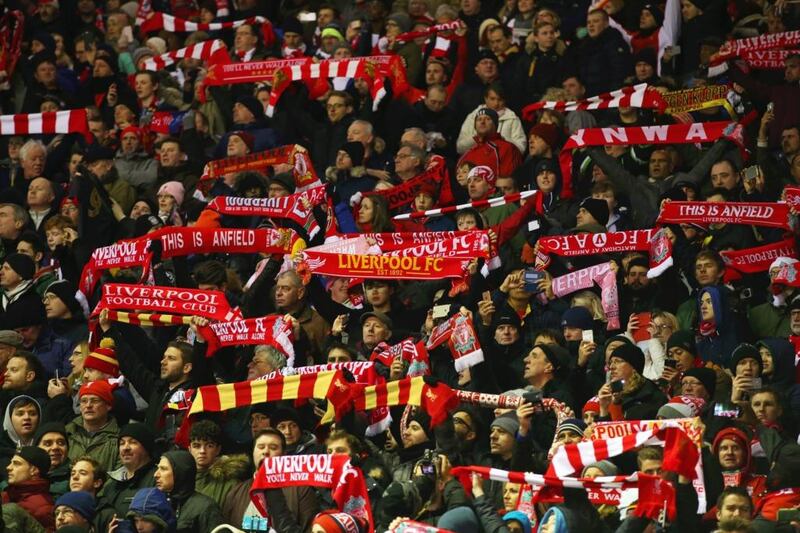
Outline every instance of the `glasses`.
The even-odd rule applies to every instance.
[[[674,329],[671,325],[667,324],[663,324],[659,325],[654,323],[653,326],[656,330],[661,331],[669,330]]]

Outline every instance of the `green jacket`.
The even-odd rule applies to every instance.
[[[115,419],[111,418],[106,426],[94,434],[90,434],[83,428],[82,417],[78,416],[71,422],[66,425],[66,429],[69,442],[68,458],[74,463],[80,456],[89,455],[99,462],[108,473],[120,466],[119,460],[118,443],[120,429]]]
[[[240,482],[248,478],[250,474],[250,461],[246,455],[220,456],[207,470],[197,472],[195,482],[196,491],[207,496],[215,501],[221,508],[231,488]]]
[[[788,306],[777,308],[768,302],[750,308],[748,315],[748,320],[753,334],[756,338],[779,337],[785,338],[791,335],[790,320],[790,315]]]
[[[65,460],[61,465],[48,472],[48,478],[50,481],[50,493],[55,500],[70,490],[69,485],[71,470],[71,463],[69,460]]]
[[[45,528],[31,515],[17,504],[13,503],[4,503],[2,506],[2,517],[4,525],[3,533],[45,533]]]

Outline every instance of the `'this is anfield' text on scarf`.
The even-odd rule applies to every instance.
[[[741,202],[710,202],[670,201],[663,204],[657,223],[679,224],[684,223],[715,224],[738,224],[777,228],[791,230],[790,208],[788,204],[783,203]]]

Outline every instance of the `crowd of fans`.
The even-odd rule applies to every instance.
[[[665,0],[610,0],[595,8],[586,0],[244,0],[224,1],[6,0],[2,9],[24,14],[22,43],[0,42],[5,68],[17,53],[17,66],[0,93],[3,116],[86,108],[91,140],[78,133],[0,136],[0,368],[2,516],[4,531],[207,532],[224,523],[245,531],[307,532],[403,531],[403,518],[455,533],[655,531],[795,531],[800,529],[800,368],[800,289],[772,282],[780,269],[798,264],[796,254],[779,257],[763,272],[737,272],[721,254],[786,240],[783,230],[736,224],[667,224],[675,264],[652,279],[647,251],[554,257],[541,276],[533,275],[540,237],[654,228],[665,201],[779,202],[785,186],[800,183],[800,52],[783,53],[781,69],[759,70],[735,58],[721,74],[710,67],[726,40],[797,31],[800,11],[793,0]],[[363,412],[322,426],[323,404],[263,403],[200,416],[192,423],[186,451],[175,443],[186,412],[169,407],[201,386],[254,379],[287,366],[287,355],[272,345],[228,347],[207,358],[200,316],[186,326],[152,327],[112,321],[102,312],[90,340],[90,316],[104,282],[140,283],[142,268],[108,269],[92,295],[78,291],[82,270],[96,248],[171,226],[294,229],[308,247],[318,246],[331,231],[310,235],[292,220],[214,215],[205,206],[216,196],[279,198],[296,193],[295,175],[286,163],[202,180],[207,162],[293,145],[306,149],[333,209],[313,209],[319,226],[343,234],[488,230],[500,268],[473,263],[467,290],[453,294],[450,280],[307,278],[288,257],[260,254],[209,254],[153,260],[151,284],[222,291],[245,318],[281,314],[295,327],[296,366],[371,360],[373,353],[408,338],[425,340],[440,321],[456,312],[471,316],[485,361],[457,373],[446,345],[430,352],[431,377],[456,389],[525,397],[516,410],[462,403],[435,429],[424,410],[393,407],[391,428],[368,439]],[[699,418],[706,510],[698,515],[698,492],[689,479],[661,470],[664,446],[648,446],[586,466],[579,477],[661,474],[676,486],[678,517],[666,523],[633,515],[637,500],[595,505],[585,489],[565,490],[563,503],[538,503],[532,513],[521,507],[520,484],[452,475],[454,466],[484,465],[503,470],[544,473],[556,448],[589,439],[597,422]],[[209,62],[188,57],[160,70],[144,70],[150,58],[210,39],[222,39],[231,63],[310,57],[315,61],[377,55],[399,55],[410,88],[392,87],[376,107],[370,80],[346,78],[292,82],[268,116],[271,81],[215,86],[204,83]],[[306,486],[267,490],[269,516],[263,516],[249,499],[254,473],[264,456],[348,453],[366,476],[374,525],[336,509],[329,491]],[[743,134],[707,144],[610,145],[574,151],[569,177],[558,158],[568,137],[583,128],[741,120],[748,115]],[[642,83],[663,92],[727,85],[729,106],[699,106],[673,113],[635,107],[522,113],[532,102],[576,100]],[[617,277],[620,327],[612,330],[598,287],[558,297],[552,279],[578,269],[610,262]],[[263,17],[219,32],[141,31],[134,20],[148,9],[203,23]],[[397,208],[369,191],[398,187],[438,164],[445,179],[421,186],[409,204]],[[527,200],[489,206],[479,200],[535,190],[537,206],[505,225]],[[396,221],[395,214],[478,202],[448,214]],[[405,378],[409,365],[401,359],[375,366],[388,382]],[[571,416],[558,418],[537,403],[544,397],[564,403]],[[430,26],[458,22],[459,27],[426,34]],[[151,126],[168,111],[167,132]]]

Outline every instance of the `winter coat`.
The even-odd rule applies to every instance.
[[[20,290],[14,291],[12,295],[3,289],[0,298],[0,329],[15,329],[14,317],[21,313],[20,309],[32,309],[41,308],[41,315],[44,316],[44,312],[42,300],[36,290],[32,281],[25,281],[26,287],[19,286]],[[30,311],[26,311],[24,316],[29,316]]]
[[[632,59],[629,47],[618,30],[608,27],[596,37],[590,37],[574,43],[567,52],[568,62],[575,69],[586,88],[586,94],[593,95],[614,90],[622,86],[625,78],[632,70]]]
[[[238,483],[247,478],[250,471],[250,461],[246,455],[220,456],[208,469],[197,472],[195,483],[196,490],[214,500],[222,508],[229,491]]]
[[[72,369],[69,359],[72,353],[73,345],[69,339],[56,335],[52,329],[48,328],[42,330],[32,351],[42,363],[48,376],[53,378],[57,372],[61,376],[67,376],[71,373]]]
[[[320,509],[317,494],[312,487],[304,486],[302,487],[285,487],[281,489],[285,498],[287,507],[295,523],[301,527],[301,532],[310,531],[312,521]],[[252,480],[243,481],[235,486],[229,491],[223,506],[223,515],[227,523],[246,530],[244,521],[252,521],[253,517],[263,518],[249,498]]]
[[[48,471],[48,478],[50,482],[50,493],[55,501],[62,495],[70,491],[69,483],[71,474],[71,462],[66,458],[62,464],[55,468]]]
[[[174,488],[167,496],[175,512],[177,519],[176,533],[192,533],[200,531],[210,531],[224,522],[220,508],[214,500],[205,495],[201,494],[195,490],[196,466],[194,459],[189,452],[182,450],[165,452],[162,457],[167,459],[172,466],[174,483]]]
[[[527,137],[520,119],[510,108],[506,108],[499,112],[499,122],[497,131],[502,138],[516,146],[520,153],[524,153],[527,147]],[[475,119],[479,110],[486,108],[484,104],[477,108],[468,114],[461,126],[457,141],[457,153],[462,154],[471,148],[476,145],[475,136],[476,136],[475,123]]]
[[[50,482],[46,479],[32,479],[24,482],[8,486],[6,490],[2,494],[2,501],[4,505],[7,503],[15,503],[30,514],[46,529],[50,531],[54,529],[55,524],[53,512],[54,510],[54,501],[49,492],[49,488]]]
[[[119,455],[118,444],[120,428],[113,416],[104,427],[95,433],[91,434],[84,429],[82,416],[78,416],[71,422],[66,425],[66,429],[69,442],[68,457],[73,463],[85,455],[89,455],[99,462],[108,473],[119,466]]]
[[[257,122],[244,125],[237,124],[233,124],[230,130],[223,135],[219,141],[213,153],[214,158],[218,159],[227,157],[227,150],[228,140],[234,131],[245,131],[253,135],[254,139],[254,145],[253,152],[259,152],[274,148],[280,145],[279,135],[277,131],[271,128],[265,127],[264,123]]]
[[[497,133],[485,139],[476,139],[476,145],[471,148],[461,156],[458,162],[458,167],[467,162],[477,165],[485,165],[492,169],[496,176],[508,176],[513,175],[514,171],[522,164],[522,155],[518,148],[513,144],[505,140]]]
[[[776,337],[787,337],[791,334],[790,323],[790,312],[788,306],[781,306],[777,307],[770,302],[766,302],[749,309],[748,320],[752,332],[755,338]],[[786,300],[791,300],[791,297]]]
[[[137,491],[143,488],[154,487],[154,481],[155,463],[151,462],[138,469],[131,478],[126,478],[126,469],[122,467],[115,471],[109,473],[109,478],[104,485],[99,495],[99,499],[114,507],[118,516],[125,516]]]
[[[366,174],[366,168],[362,165],[358,165],[347,171],[338,172],[334,166],[326,168],[325,176],[328,182],[333,183],[334,196],[338,197],[337,204],[345,204],[349,210],[349,202],[351,197],[358,192],[365,192],[373,190],[378,180]]]
[[[136,193],[133,187],[126,181],[119,177],[117,177],[109,182],[103,181],[103,186],[109,196],[117,202],[125,213],[129,213],[133,206],[136,200]],[[110,172],[117,172],[115,168],[111,168]]]
[[[125,153],[120,149],[116,155],[114,163],[120,177],[127,182],[133,187],[139,191],[143,191],[151,184],[156,181],[158,173],[158,162],[143,151],[139,151],[134,153]]]
[[[4,528],[3,533],[45,533],[45,528],[28,512],[16,503],[4,503],[2,506],[2,520]]]
[[[137,491],[134,496],[126,516],[133,517],[156,517],[167,525],[166,531],[174,531],[177,523],[175,512],[172,508],[166,495],[160,490],[156,488],[144,488]]]
[[[716,331],[708,335],[702,335],[696,343],[698,354],[704,362],[711,362],[724,368],[728,366],[732,352],[739,343],[744,327],[740,324],[737,316],[731,308],[730,300],[727,289],[716,287],[706,287],[697,294],[697,300],[698,310],[701,296],[705,292],[709,292],[712,296],[712,304],[714,311]],[[700,317],[699,309],[697,316]]]
[[[622,395],[622,409],[626,420],[650,420],[655,419],[659,408],[666,403],[668,399],[655,383],[643,377],[644,381],[641,387],[630,393]]]
[[[13,427],[11,419],[11,413],[15,404],[22,399],[26,399],[34,402],[37,407],[39,414],[39,419],[42,420],[42,410],[38,401],[32,397],[27,395],[20,395],[14,397],[6,406],[3,422],[3,430],[0,434],[0,472],[5,472],[5,469],[9,464],[12,458],[21,446],[33,445],[32,440],[28,442],[20,442],[20,438]]]

